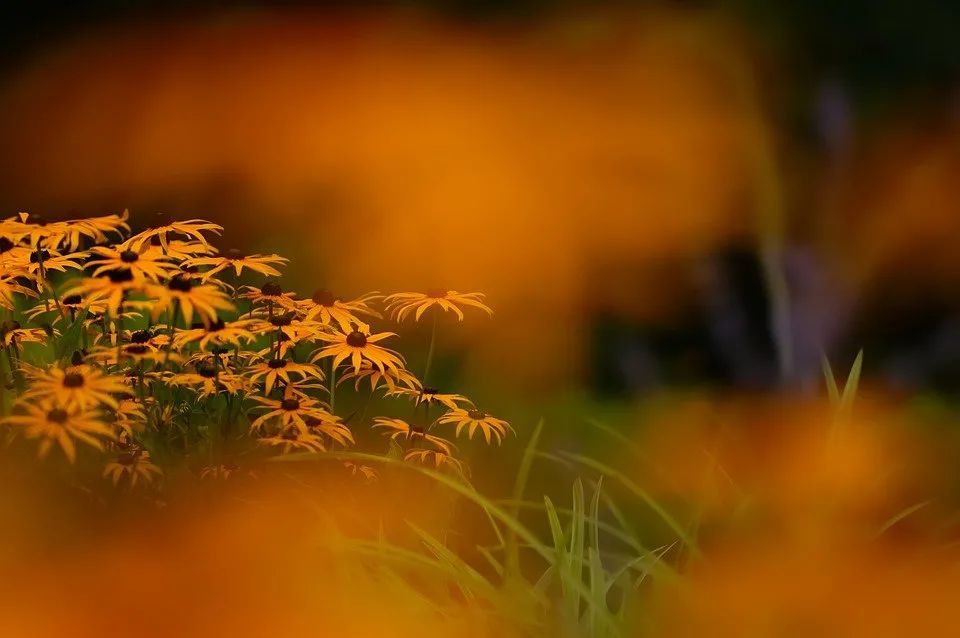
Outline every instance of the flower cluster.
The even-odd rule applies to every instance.
[[[0,222],[0,307],[6,316],[0,328],[3,351],[0,361],[0,422],[39,442],[40,456],[58,447],[72,463],[77,457],[77,443],[112,453],[102,473],[115,483],[150,483],[164,473],[154,458],[172,459],[171,450],[190,451],[191,445],[220,453],[196,470],[201,477],[226,478],[241,470],[234,457],[259,449],[261,454],[312,453],[355,445],[354,431],[365,424],[354,413],[342,419],[335,410],[337,391],[351,391],[369,399],[375,394],[407,400],[412,407],[409,419],[378,416],[369,421],[373,430],[385,434],[391,450],[406,460],[456,472],[466,471],[450,438],[460,435],[498,444],[513,429],[507,422],[486,413],[461,394],[443,392],[425,385],[438,324],[434,321],[429,354],[421,378],[407,368],[404,356],[387,345],[398,334],[374,329],[375,321],[420,321],[426,314],[453,313],[461,322],[470,308],[492,314],[481,294],[444,290],[386,295],[371,293],[348,300],[321,289],[305,299],[283,289],[276,279],[289,260],[274,254],[246,254],[235,249],[220,251],[212,243],[223,227],[204,220],[175,221],[159,214],[148,228],[132,235],[127,214],[56,222],[23,213]],[[372,480],[374,469],[348,462],[350,472]],[[435,406],[443,411],[431,418]]]

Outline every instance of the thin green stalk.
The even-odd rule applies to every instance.
[[[431,331],[431,335],[428,350],[424,372],[422,378],[422,382],[426,384],[433,360],[435,349],[436,338],[439,316],[439,312],[433,312],[433,319]]]

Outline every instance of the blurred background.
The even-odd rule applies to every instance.
[[[0,97],[0,205],[9,215],[24,209],[54,217],[130,209],[136,223],[157,211],[218,221],[229,228],[221,246],[291,256],[287,286],[304,294],[325,286],[342,295],[444,287],[486,292],[498,316],[441,331],[441,369],[450,380],[493,396],[610,401],[676,387],[816,391],[823,352],[845,370],[858,349],[866,349],[866,378],[899,392],[930,388],[952,396],[960,363],[960,325],[956,299],[960,222],[953,188],[959,164],[957,86],[960,44],[953,31],[960,6],[938,1],[772,3],[748,0],[598,4],[555,0],[464,0],[376,3],[169,2],[94,0],[69,6],[24,2],[2,20]],[[425,335],[405,347],[423,348]]]

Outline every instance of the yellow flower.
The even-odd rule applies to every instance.
[[[115,419],[114,423],[118,428],[122,434],[128,437],[132,437],[136,431],[141,430],[145,422],[145,416],[139,403],[132,399],[124,399],[119,402],[118,406],[114,412]]]
[[[247,379],[237,374],[224,371],[219,371],[215,363],[206,362],[197,366],[197,373],[183,372],[165,376],[165,382],[173,386],[187,386],[198,392],[199,398],[204,398],[224,392],[232,394],[247,390]]]
[[[473,435],[478,429],[482,431],[487,443],[491,443],[491,437],[499,444],[506,433],[514,431],[507,421],[495,418],[476,408],[465,409],[457,408],[449,411],[438,418],[437,423],[442,424],[455,424],[457,437],[465,428],[468,432],[468,438],[472,439]]]
[[[288,428],[276,435],[257,439],[260,444],[282,448],[284,454],[296,451],[309,452],[319,452],[325,450],[322,439],[318,436],[307,431],[303,431],[297,428]]]
[[[147,279],[154,282],[167,278],[176,267],[170,263],[170,258],[158,248],[148,245],[144,245],[137,250],[127,249],[122,250],[110,247],[96,246],[90,249],[96,258],[91,260],[87,263],[87,267],[93,267],[92,276],[96,277],[109,271],[129,269],[137,280]]]
[[[472,404],[467,398],[459,394],[441,393],[435,388],[429,387],[424,387],[421,389],[397,388],[389,391],[383,396],[398,397],[403,396],[412,399],[416,405],[427,404],[440,404],[452,410],[458,408],[460,403]]]
[[[142,365],[147,362],[156,364],[168,361],[179,361],[181,358],[179,354],[172,352],[168,354],[156,346],[148,343],[127,343],[120,347],[120,363],[132,361]],[[89,354],[87,358],[105,365],[118,365],[116,345],[95,347]],[[115,333],[110,333],[115,342]]]
[[[361,320],[357,315],[364,315],[374,317],[381,316],[369,306],[369,302],[382,297],[377,293],[369,293],[353,300],[343,301],[327,290],[322,289],[314,292],[311,298],[299,302],[299,309],[306,314],[304,319],[308,321],[315,319],[324,325],[337,327],[344,332],[352,331],[354,325],[366,332],[370,331],[369,325]]]
[[[427,465],[432,465],[436,468],[448,467],[461,474],[466,474],[466,467],[463,462],[453,457],[447,452],[442,450],[414,449],[407,452],[402,459],[405,461],[415,461]]]
[[[58,444],[72,464],[76,458],[75,439],[98,449],[102,449],[102,440],[114,437],[110,428],[100,420],[96,412],[76,405],[68,406],[49,399],[38,404],[22,403],[18,405],[26,414],[8,416],[0,422],[10,425],[25,427],[25,435],[31,439],[40,438],[39,457],[45,456],[54,443]]]
[[[196,327],[178,331],[174,337],[173,347],[180,349],[192,343],[198,343],[201,350],[207,350],[210,345],[221,348],[228,347],[241,347],[256,340],[254,332],[262,327],[264,322],[253,319],[224,322],[221,318],[202,327]]]
[[[33,328],[23,328],[19,322],[15,321],[5,321],[0,324],[0,342],[3,346],[18,345],[25,342],[42,343],[47,340],[47,334],[43,329]]]
[[[148,451],[137,448],[121,452],[114,460],[106,465],[103,474],[104,478],[110,478],[115,486],[124,478],[128,478],[130,487],[135,487],[140,479],[147,483],[152,483],[154,478],[162,475],[162,470],[152,462]]]
[[[171,242],[167,235],[178,235],[187,237],[204,245],[210,244],[203,234],[204,230],[218,235],[223,231],[223,226],[199,219],[194,219],[183,221],[172,221],[167,213],[157,213],[151,226],[147,229],[135,235],[121,245],[123,250],[129,249],[138,250],[144,245],[155,238],[167,253]]]
[[[244,268],[251,270],[269,277],[280,276],[280,272],[270,264],[281,266],[285,265],[289,260],[274,254],[266,255],[257,254],[247,255],[236,249],[231,249],[219,256],[209,256],[192,258],[185,261],[184,265],[190,267],[204,267],[208,266],[213,267],[202,274],[201,279],[204,281],[231,267],[238,278]]]
[[[317,335],[318,339],[332,344],[322,347],[313,353],[311,360],[332,356],[334,369],[346,359],[350,359],[350,365],[355,373],[360,373],[362,361],[366,360],[383,372],[402,368],[404,364],[402,357],[395,351],[376,345],[380,341],[396,334],[389,331],[372,335],[358,330],[348,333],[335,332],[331,334],[322,333]]]
[[[196,285],[189,279],[181,275],[177,275],[169,280],[166,285],[147,285],[145,293],[156,300],[151,312],[152,319],[156,320],[162,313],[176,304],[179,308],[187,325],[191,324],[195,310],[205,325],[216,321],[218,311],[230,311],[234,309],[233,305],[223,293],[214,286],[204,284]]]
[[[284,359],[270,359],[259,363],[247,370],[249,380],[253,383],[263,379],[265,394],[269,394],[278,380],[283,381],[287,385],[291,384],[291,375],[296,375],[301,380],[307,377],[312,377],[322,380],[324,375],[322,371],[314,365],[298,363]]]
[[[253,409],[267,409],[267,412],[253,421],[250,426],[252,431],[259,431],[265,423],[275,418],[279,418],[282,427],[295,426],[305,433],[309,429],[306,419],[310,418],[320,421],[336,422],[337,418],[325,410],[317,400],[301,396],[295,396],[285,391],[283,399],[278,400],[256,396],[249,397],[262,405]]]
[[[23,286],[16,281],[16,277],[5,274],[0,276],[0,306],[12,310],[14,307],[14,294],[21,294],[33,297],[37,297],[37,293]]]
[[[420,427],[412,426],[402,419],[387,417],[375,417],[373,428],[382,428],[386,430],[390,439],[394,441],[401,438],[418,444],[428,443],[440,450],[450,453],[454,447],[452,443],[440,437],[430,434]]]
[[[352,368],[338,379],[338,385],[353,378],[355,389],[359,390],[359,385],[363,379],[368,379],[370,383],[370,390],[374,390],[382,383],[390,390],[398,389],[401,385],[412,390],[419,390],[421,383],[412,373],[403,368],[387,368],[382,370],[368,361],[362,361],[360,370],[355,372]]]
[[[96,302],[102,302],[111,316],[116,317],[129,293],[143,289],[143,281],[136,280],[131,270],[126,269],[108,271],[97,277],[83,279],[64,292],[65,296],[82,296],[89,305]]]
[[[87,237],[95,243],[105,243],[108,239],[106,232],[119,234],[130,229],[126,222],[129,214],[125,210],[122,216],[111,215],[68,221],[49,221],[39,215],[24,213],[19,213],[17,217],[5,220],[3,227],[5,232],[18,238],[29,238],[29,245],[56,249],[61,248],[76,250],[79,246],[83,237]]]
[[[107,374],[92,366],[83,364],[62,369],[54,367],[44,370],[30,366],[24,366],[24,370],[32,382],[23,397],[35,397],[54,400],[68,409],[85,409],[104,404],[116,409],[119,402],[110,394],[125,394],[129,390],[122,377]]]
[[[238,297],[249,301],[252,306],[266,306],[271,317],[275,310],[281,308],[288,311],[293,311],[297,310],[297,303],[294,298],[294,293],[285,293],[279,283],[272,281],[267,281],[259,288],[251,286],[244,286]]]
[[[435,290],[424,293],[399,293],[388,296],[386,300],[387,312],[393,316],[396,321],[403,321],[412,311],[417,322],[430,307],[436,306],[445,311],[453,312],[461,322],[465,318],[460,306],[468,306],[480,309],[492,316],[493,310],[481,302],[484,296],[480,293],[458,293],[457,291]]]

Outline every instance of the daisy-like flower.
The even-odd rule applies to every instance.
[[[337,385],[352,379],[356,390],[358,390],[362,380],[368,379],[371,392],[383,384],[390,390],[394,390],[402,386],[412,390],[420,391],[421,383],[414,374],[403,368],[387,368],[382,370],[368,361],[362,361],[360,372],[356,371],[351,368],[337,380]]]
[[[168,241],[165,253],[175,261],[182,262],[200,256],[216,254],[216,248],[208,244],[197,241],[189,241],[172,239]],[[159,245],[159,241],[155,238],[150,243],[155,246]]]
[[[419,449],[414,449],[409,451],[404,455],[403,460],[410,462],[418,462],[425,465],[433,465],[437,470],[445,467],[449,468],[461,474],[466,474],[466,467],[463,462],[451,456],[449,452],[443,450]]]
[[[232,268],[238,278],[244,269],[259,273],[268,277],[275,277],[281,274],[273,265],[283,266],[290,260],[275,254],[265,255],[257,254],[247,255],[236,249],[230,249],[221,255],[193,258],[185,261],[185,265],[196,267],[212,267],[202,274],[201,278],[204,282],[222,271]]]
[[[152,462],[148,451],[138,448],[132,448],[119,454],[114,459],[106,465],[103,472],[103,476],[110,479],[115,486],[123,479],[127,479],[131,488],[135,486],[141,480],[149,484],[156,478],[162,475],[162,470]]]
[[[101,301],[111,316],[117,316],[126,297],[129,293],[142,290],[144,284],[142,280],[137,280],[130,269],[109,270],[98,277],[84,278],[65,291],[65,296],[81,296],[90,304]]]
[[[0,342],[3,346],[18,345],[26,342],[43,343],[47,338],[47,332],[42,329],[36,328],[24,328],[18,321],[5,321],[0,324]]]
[[[149,245],[145,245],[136,250],[97,246],[90,249],[94,258],[87,262],[87,266],[94,268],[91,275],[95,277],[109,271],[129,269],[136,279],[141,280],[145,279],[155,282],[167,278],[175,268],[169,256],[165,255],[161,249]]]
[[[131,361],[142,366],[147,363],[159,364],[168,361],[180,361],[180,354],[172,352],[168,354],[163,350],[148,343],[128,343],[120,346],[120,360],[117,359],[117,350],[115,345],[95,347],[88,355],[89,359],[105,365],[115,365]],[[115,341],[115,332],[113,336]]]
[[[63,320],[75,321],[78,313],[86,309],[92,316],[105,314],[107,310],[106,304],[99,302],[85,302],[81,296],[76,294],[63,297],[60,301],[60,305],[68,317],[61,314],[55,306],[48,306],[40,304],[23,312],[30,319],[36,321],[37,317],[46,314],[50,314],[49,322],[55,324]]]
[[[169,280],[166,285],[148,285],[145,290],[146,294],[156,300],[151,312],[152,319],[156,320],[162,313],[176,304],[182,314],[187,325],[191,325],[195,311],[205,325],[216,321],[218,311],[232,311],[234,307],[227,297],[216,287],[204,284],[194,285],[194,282],[182,275],[177,275]]]
[[[296,380],[302,380],[308,377],[312,377],[323,381],[323,372],[315,365],[295,362],[284,359],[274,359],[264,360],[246,370],[251,383],[256,383],[262,379],[264,386],[264,393],[269,395],[278,380],[288,385],[292,384],[294,380],[291,375],[296,375]]]
[[[287,428],[279,434],[258,439],[259,444],[280,448],[283,454],[294,452],[319,452],[325,450],[322,439],[318,436],[307,431],[303,431],[298,428]]]
[[[199,398],[204,398],[222,393],[235,394],[247,389],[247,380],[242,376],[231,372],[219,371],[215,363],[207,362],[197,366],[196,373],[183,372],[166,376],[165,381],[172,386],[186,386],[198,392]]]
[[[304,319],[308,321],[315,320],[324,325],[337,327],[344,332],[351,331],[354,324],[364,331],[370,332],[370,326],[360,319],[360,315],[380,318],[380,314],[370,307],[369,303],[382,297],[377,293],[369,293],[353,300],[347,301],[341,300],[328,290],[321,289],[314,292],[311,298],[300,301],[299,306],[300,310],[305,313]]]
[[[31,439],[40,438],[39,456],[44,458],[52,445],[57,444],[71,463],[76,459],[75,439],[98,449],[102,449],[102,440],[113,438],[113,434],[107,425],[101,421],[96,411],[85,409],[76,405],[68,406],[53,400],[47,400],[36,404],[23,402],[17,406],[26,413],[8,416],[0,422],[10,425],[24,427],[25,436]]]
[[[70,270],[80,270],[84,267],[77,259],[82,258],[86,253],[79,253],[64,255],[55,250],[39,249],[30,252],[26,262],[22,267],[37,283],[41,290],[47,287],[47,274],[52,270],[63,272]]]
[[[23,396],[54,400],[67,409],[86,409],[95,407],[100,404],[104,404],[114,409],[118,408],[118,401],[111,394],[125,394],[128,389],[122,377],[107,374],[95,367],[86,364],[82,364],[64,369],[54,367],[44,370],[30,366],[24,366],[24,370],[32,382]]]
[[[180,221],[173,221],[167,213],[157,213],[149,228],[135,235],[121,245],[123,249],[139,250],[145,244],[156,238],[166,253],[170,243],[169,235],[176,235],[189,238],[204,245],[210,244],[203,233],[208,232],[218,235],[222,232],[223,227],[205,220],[195,219]]]
[[[391,332],[372,334],[366,333],[359,330],[355,330],[349,333],[335,332],[331,334],[325,333],[318,334],[317,338],[330,344],[315,351],[311,357],[312,361],[327,357],[333,357],[333,365],[335,369],[343,361],[350,359],[349,364],[355,373],[360,373],[362,361],[366,360],[383,372],[403,368],[404,362],[400,354],[393,350],[376,345],[380,341],[396,334]]]
[[[42,246],[55,249],[64,248],[72,251],[78,248],[84,236],[96,243],[102,243],[108,240],[107,232],[119,234],[130,228],[126,223],[129,214],[125,210],[122,216],[112,215],[68,221],[49,221],[40,215],[24,213],[19,213],[17,217],[6,220],[5,226],[10,233],[20,238],[28,238],[30,246]]]
[[[436,306],[445,311],[453,312],[461,322],[465,318],[460,306],[467,306],[481,309],[489,315],[493,314],[492,309],[485,305],[482,301],[485,296],[481,293],[461,293],[450,290],[433,290],[426,293],[399,293],[388,296],[385,300],[387,311],[397,322],[402,321],[412,312],[416,322],[431,307]]]
[[[422,389],[400,388],[396,388],[387,392],[384,396],[395,397],[406,397],[413,400],[417,406],[425,403],[429,405],[435,404],[439,404],[444,406],[451,410],[459,408],[459,403],[473,404],[467,398],[459,394],[447,393],[441,393],[436,388],[430,387],[423,387]]]
[[[351,461],[345,461],[342,463],[352,476],[362,475],[367,482],[375,482],[379,477],[375,469],[369,466],[358,464]]]
[[[262,405],[255,408],[268,410],[265,414],[255,419],[251,424],[251,430],[258,431],[270,420],[277,418],[283,427],[296,427],[305,432],[309,430],[307,419],[337,423],[337,418],[325,410],[318,400],[300,396],[295,396],[286,391],[283,398],[279,400],[256,396],[249,397]]]
[[[139,403],[132,399],[122,399],[114,412],[114,423],[122,434],[128,437],[133,437],[133,435],[144,427],[146,418],[142,409]]]
[[[174,337],[173,346],[179,350],[192,343],[198,343],[200,350],[207,350],[211,345],[215,348],[241,347],[256,340],[255,332],[270,324],[256,319],[239,320],[227,322],[218,319],[203,326],[198,325],[188,329],[179,331]]]
[[[14,296],[17,294],[33,297],[37,297],[37,293],[25,287],[17,282],[17,278],[8,274],[4,274],[0,276],[0,307],[12,310],[14,307]]]
[[[474,407],[468,409],[460,408],[453,409],[437,418],[437,424],[456,424],[456,435],[459,436],[464,429],[468,430],[468,438],[472,439],[475,432],[479,429],[483,434],[488,445],[494,438],[499,445],[508,432],[513,432],[513,428],[505,421],[494,417]]]
[[[420,427],[412,426],[402,419],[387,417],[375,417],[373,428],[381,428],[385,430],[390,439],[395,441],[401,439],[420,445],[428,443],[440,450],[450,453],[454,447],[452,443],[440,437],[430,434]]]
[[[294,298],[295,294],[289,292],[285,293],[279,283],[272,281],[268,281],[258,288],[251,286],[244,286],[238,297],[249,301],[252,306],[259,306],[268,308],[269,315],[273,315],[275,310],[280,309],[287,311],[293,311],[297,310],[297,303]]]

